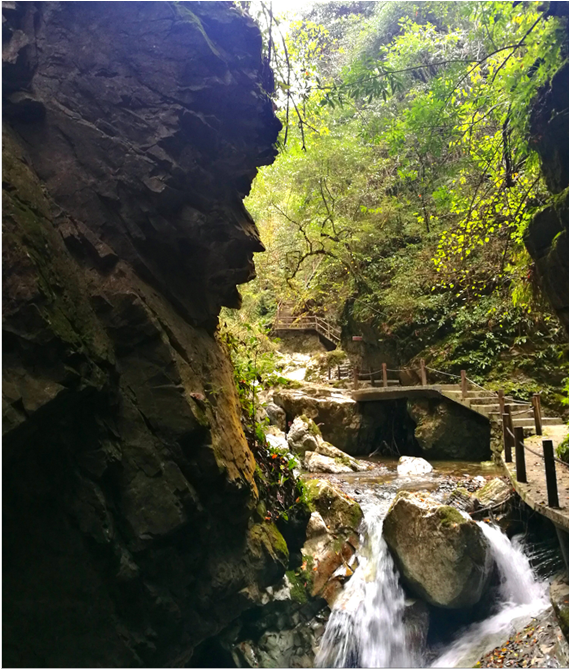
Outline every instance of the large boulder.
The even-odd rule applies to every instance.
[[[415,437],[423,455],[429,459],[486,460],[490,459],[490,425],[488,420],[460,405],[446,399],[416,399],[408,401],[408,413],[416,424]]]
[[[310,396],[301,390],[286,390],[276,392],[273,397],[274,402],[284,410],[287,416],[293,418],[303,415],[322,425],[323,438],[344,451],[353,453],[358,441],[358,437],[362,422],[362,417],[359,412],[357,403],[348,397],[328,389],[312,388]]]
[[[325,472],[336,473],[365,471],[371,468],[371,465],[356,459],[325,441],[320,436],[316,436],[318,444],[316,452],[305,452],[305,467],[312,472]]]
[[[428,474],[434,470],[431,464],[424,459],[419,457],[403,456],[398,461],[397,470],[398,476],[412,476]]]
[[[317,438],[320,434],[319,430],[313,421],[305,416],[300,416],[295,418],[291,426],[287,435],[287,440],[290,450],[297,454],[302,455],[307,451],[316,451],[318,446],[318,442]]]
[[[351,575],[356,566],[355,552],[358,547],[358,531],[362,518],[362,511],[359,505],[327,481],[319,479],[312,479],[305,482],[305,493],[312,513],[307,528],[306,542],[302,549],[304,572],[301,577],[313,597],[323,597],[331,607],[342,589],[342,585]]]
[[[314,420],[321,430],[324,439],[338,448],[354,456],[368,454],[377,449],[388,451],[393,439],[400,447],[405,446],[408,450],[414,448],[409,429],[410,420],[407,414],[405,400],[358,403],[343,393],[330,387],[312,385],[306,392],[302,388],[275,391],[273,395],[273,402],[285,411],[288,421],[292,421],[296,417],[303,415]]]
[[[384,522],[383,533],[404,581],[411,591],[433,605],[445,608],[465,608],[475,605],[484,594],[491,572],[492,563],[487,542],[479,526],[473,521],[452,507],[439,505],[435,500],[418,493],[400,492],[390,508]]]
[[[282,431],[286,431],[286,415],[284,410],[273,402],[270,402],[265,406],[265,410],[269,419],[271,425],[274,425]]]
[[[337,474],[348,473],[353,471],[350,466],[345,464],[339,459],[335,459],[313,451],[305,451],[304,466],[308,472],[317,473],[319,472],[324,473]]]

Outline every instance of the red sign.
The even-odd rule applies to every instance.
[[[352,341],[361,341],[363,340],[363,336],[352,336]]]

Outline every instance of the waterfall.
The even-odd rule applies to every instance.
[[[404,593],[399,583],[397,571],[382,535],[382,525],[385,512],[380,506],[367,504],[363,508],[366,531],[357,569],[334,605],[316,660],[317,667],[369,667],[384,668],[425,666],[425,660],[415,657],[406,638],[404,619]],[[503,642],[511,633],[515,624],[519,628],[547,607],[546,585],[537,581],[517,539],[511,541],[496,527],[478,522],[490,546],[490,552],[498,571],[500,582],[495,613],[483,621],[472,624],[459,632],[455,640],[442,650],[430,667],[472,667],[481,656]]]
[[[500,581],[499,592],[499,600],[496,613],[484,620],[473,624],[464,629],[433,663],[432,667],[471,667],[481,656],[500,644],[516,630],[522,627],[531,619],[549,606],[546,583],[537,581],[533,573],[528,559],[523,552],[520,541],[516,537],[511,541],[496,527],[482,522],[478,523],[489,543],[492,557],[498,569]]]
[[[383,515],[379,507],[362,505],[367,532],[363,540],[363,549],[359,556],[359,565],[334,606],[316,660],[317,667],[412,667],[415,662],[407,648],[403,618],[405,597],[398,580],[398,574],[382,534]]]

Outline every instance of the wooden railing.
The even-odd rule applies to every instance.
[[[295,316],[287,315],[283,315],[278,312],[273,325],[273,330],[313,330],[336,346],[340,345],[341,337],[341,330],[321,317],[310,315]]]

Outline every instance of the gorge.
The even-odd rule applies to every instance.
[[[500,446],[487,419],[444,400],[357,404],[340,372],[341,365],[384,365],[403,371],[399,384],[416,384],[414,368],[420,355],[456,375],[467,359],[495,392],[508,379],[510,394],[545,386],[544,404],[559,415],[565,414],[563,324],[567,329],[567,293],[556,281],[567,269],[567,165],[563,124],[549,122],[565,112],[562,75],[543,86],[530,125],[547,183],[540,208],[507,264],[514,274],[524,265],[517,255],[525,243],[550,304],[520,308],[537,344],[515,319],[495,352],[470,339],[470,324],[463,325],[457,348],[450,342],[450,320],[426,315],[415,287],[408,296],[396,276],[400,255],[429,257],[402,212],[386,205],[387,221],[399,227],[396,250],[381,249],[387,225],[371,192],[404,200],[404,186],[416,183],[401,165],[401,184],[376,174],[364,179],[371,191],[336,195],[334,177],[351,190],[363,170],[340,165],[324,177],[307,163],[331,140],[335,159],[371,154],[379,147],[364,131],[344,136],[342,117],[311,135],[315,107],[325,109],[322,89],[303,99],[304,115],[291,125],[288,91],[279,63],[277,22],[272,29],[255,22],[252,8],[230,2],[3,2],[3,665],[6,667],[448,667],[462,661],[467,643],[470,663],[504,642],[514,621],[520,631],[533,617],[551,617],[543,660],[561,667],[567,648],[567,571],[551,528],[516,501],[499,466]],[[474,601],[448,607],[415,587],[383,521],[408,496],[438,510],[438,527],[429,537],[460,532],[465,523],[484,539],[488,561]],[[270,327],[280,301],[296,296],[295,317],[311,309],[342,334],[336,350],[305,333],[304,341],[270,336]],[[310,229],[301,227],[310,249],[294,248],[295,236],[286,227],[273,234],[276,213],[286,200],[307,208],[311,226],[321,221],[322,249]],[[387,309],[398,290],[415,317],[390,324],[369,315]],[[357,241],[332,228],[342,215],[310,208],[348,203]],[[555,616],[545,593],[554,574],[566,572]],[[279,189],[306,172],[315,182],[292,198]],[[404,473],[396,459],[422,456],[434,462],[422,471]],[[359,20],[374,15],[376,3],[345,3]],[[310,21],[298,34],[298,44],[321,43]],[[478,309],[489,334],[502,328],[494,315]],[[393,287],[373,269],[392,259]],[[545,8],[543,22],[568,20]],[[315,74],[308,63],[296,75],[309,80]],[[381,161],[399,164],[383,146]],[[487,638],[488,628],[500,628],[502,637]],[[544,549],[545,558],[533,561],[532,552]],[[356,248],[366,237],[371,250]]]

